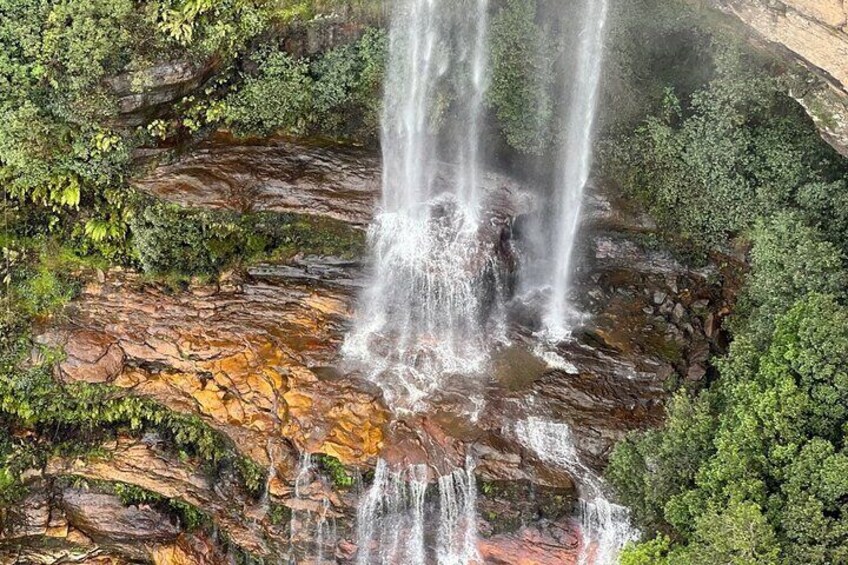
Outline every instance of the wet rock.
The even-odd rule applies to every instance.
[[[269,211],[298,213],[331,218],[364,228],[372,219],[382,186],[380,161],[373,151],[357,147],[293,140],[286,138],[256,139],[236,139],[224,133],[219,133],[191,150],[173,163],[156,166],[149,173],[133,182],[135,187],[149,194],[187,206],[244,211]],[[516,181],[490,171],[482,176],[482,190],[497,197],[490,205],[498,211],[498,218],[514,217],[532,206],[529,196]],[[450,181],[453,167],[445,163],[441,168],[442,176],[435,180],[436,187]]]
[[[201,414],[209,423],[231,437],[240,450],[263,465],[269,465],[269,441],[276,452],[293,458],[291,446],[332,455],[347,463],[363,463],[373,459],[382,445],[382,425],[389,418],[374,388],[353,378],[323,371],[335,358],[350,311],[350,294],[330,285],[258,281],[245,283],[241,291],[223,291],[209,286],[209,292],[174,294],[162,288],[143,284],[133,275],[113,274],[105,284],[91,284],[84,289],[67,324],[43,336],[41,341],[64,347],[68,355],[58,368],[62,380],[106,383],[152,398],[177,411]]]
[[[181,461],[174,456],[131,438],[120,438],[116,444],[103,446],[110,455],[109,459],[70,459],[54,458],[49,461],[45,472],[49,477],[75,476],[98,481],[115,481],[134,485],[168,498],[180,500],[201,509],[212,517],[217,526],[239,547],[261,555],[267,554],[270,550],[265,541],[265,532],[261,524],[243,519],[250,507],[257,503],[245,498],[235,485],[222,480],[214,484],[201,470],[201,462],[193,460]],[[169,546],[162,551],[182,554],[186,552],[173,546]],[[105,499],[99,495],[93,498],[82,497],[82,504]],[[71,505],[82,496],[71,491]],[[90,535],[89,530],[84,525],[77,527]]]
[[[570,522],[562,523],[542,524],[537,527],[525,527],[515,533],[499,535],[486,539],[481,539],[478,545],[481,555],[487,564],[496,565],[568,565],[577,564],[580,550],[580,537],[578,527]]]
[[[119,98],[118,102],[121,125],[132,127],[142,125],[169,111],[173,103],[199,87],[213,74],[216,64],[215,60],[199,64],[187,61],[160,62],[148,68],[126,72],[107,81]]]
[[[71,522],[79,529],[93,539],[107,539],[111,541],[124,542],[142,541],[150,542],[171,541],[176,539],[179,534],[179,529],[160,513],[148,507],[125,507],[115,495],[102,494],[67,488],[62,494],[62,506]]]
[[[381,185],[379,161],[372,152],[357,148],[296,142],[283,138],[263,140],[237,140],[221,134],[201,144],[172,164],[161,165],[133,183],[135,187],[150,194],[188,206],[249,211],[295,212],[328,217],[364,227],[370,220]]]
[[[165,546],[160,546],[154,549],[151,556],[154,565],[227,565],[231,563],[230,559],[219,550],[208,538],[195,535],[182,534],[173,545]]]
[[[705,368],[702,365],[696,364],[690,367],[688,372],[686,376],[687,380],[694,381],[700,381],[705,377],[707,372]]]

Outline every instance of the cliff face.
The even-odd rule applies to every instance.
[[[38,340],[65,351],[55,376],[68,386],[87,383],[150,399],[177,413],[197,418],[230,440],[233,447],[267,472],[262,496],[249,493],[228,471],[209,476],[199,458],[173,451],[162,437],[119,435],[99,448],[97,457],[58,454],[28,474],[31,495],[21,506],[22,519],[0,535],[0,563],[55,563],[104,556],[118,562],[227,564],[237,562],[226,553],[231,547],[276,564],[292,551],[305,558],[321,554],[341,564],[354,561],[356,514],[362,489],[334,478],[325,467],[304,465],[303,454],[332,458],[352,476],[361,475],[366,485],[378,457],[400,466],[416,463],[461,465],[467,454],[477,460],[479,549],[487,564],[522,563],[539,565],[575,563],[582,536],[571,516],[575,495],[572,477],[525,446],[516,424],[527,420],[526,399],[532,397],[535,412],[566,420],[573,430],[575,446],[590,465],[602,466],[612,444],[629,431],[657,424],[663,415],[664,380],[674,373],[692,381],[704,378],[710,350],[721,346],[720,328],[728,300],[712,281],[713,270],[693,271],[639,244],[652,225],[600,191],[588,201],[579,292],[593,321],[555,354],[568,361],[544,361],[532,352],[531,328],[522,322],[511,332],[511,346],[499,352],[473,421],[456,418],[470,408],[466,387],[460,382],[439,393],[436,412],[391,416],[379,389],[358,373],[349,371],[338,353],[363,276],[359,262],[331,257],[298,256],[283,263],[266,263],[177,290],[120,269],[112,269],[87,282],[65,316],[46,327]],[[306,203],[299,211],[341,219],[357,227],[368,221],[378,169],[372,156],[342,148],[299,146],[276,139],[246,143],[218,139],[200,146],[136,182],[141,189],[175,202],[213,208],[244,209],[241,189],[249,189],[254,206],[291,212],[292,200]],[[202,510],[209,524],[193,528],[170,514],[165,500]],[[159,502],[140,500],[129,503],[108,486],[115,482],[153,493]],[[325,522],[334,526],[324,546],[315,546]]]
[[[791,94],[804,106],[815,121],[825,139],[841,153],[848,156],[848,3],[844,0],[705,0],[704,3],[736,18],[756,33],[756,38],[767,41],[771,48],[798,61],[812,72],[812,76],[802,73],[796,74]]]

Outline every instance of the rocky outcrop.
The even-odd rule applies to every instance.
[[[482,540],[479,546],[480,553],[487,565],[577,565],[580,553],[580,536],[575,524],[547,524],[537,528],[524,527],[514,533],[503,534]]]
[[[848,156],[848,5],[842,0],[697,0],[731,15],[745,24],[760,38],[777,47],[781,53],[787,53],[812,71],[817,79],[800,75],[795,77],[792,95],[802,103],[817,124],[826,140],[844,155]]]
[[[214,482],[205,474],[201,472],[202,462],[190,459],[182,461],[158,446],[155,441],[141,441],[131,438],[120,438],[113,444],[104,445],[102,450],[110,455],[107,459],[73,459],[55,458],[49,461],[44,472],[44,476],[56,478],[72,476],[96,481],[117,482],[136,486],[169,499],[178,500],[203,510],[229,539],[239,547],[256,554],[268,554],[274,541],[275,533],[268,524],[262,522],[263,509],[255,501],[245,497],[236,484],[222,479]],[[90,527],[109,540],[119,539],[122,534],[122,524],[110,524],[120,530],[113,536],[109,536],[105,526]],[[90,499],[83,499],[82,512],[89,515]],[[275,495],[282,497],[291,493],[286,489],[275,488]],[[62,500],[67,512],[69,498],[65,495]],[[86,528],[79,520],[74,520],[84,532]],[[254,515],[259,519],[245,520],[248,515]]]
[[[329,511],[337,527],[336,559],[348,563],[356,551],[353,525],[359,489],[331,488],[326,476],[301,485],[304,453],[331,455],[366,478],[378,456],[397,466],[424,463],[440,474],[462,466],[470,454],[480,483],[480,550],[489,563],[512,563],[521,554],[526,564],[573,563],[580,550],[580,529],[571,519],[575,496],[574,477],[528,443],[515,424],[531,417],[568,425],[580,457],[590,466],[601,469],[613,444],[627,432],[656,424],[662,418],[668,378],[699,380],[708,374],[707,356],[722,345],[720,325],[731,297],[714,284],[717,269],[693,270],[645,244],[644,237],[654,229],[650,221],[600,193],[589,204],[575,290],[582,310],[591,314],[584,328],[570,339],[542,351],[533,333],[539,328],[533,305],[517,300],[511,305],[510,345],[498,348],[487,379],[454,379],[441,390],[427,413],[390,414],[379,390],[338,355],[363,278],[360,264],[336,258],[298,256],[283,264],[261,264],[180,291],[116,269],[88,283],[63,317],[41,335],[41,342],[63,348],[66,354],[56,373],[62,381],[94,383],[154,399],[173,410],[196,415],[227,436],[242,453],[268,468],[268,495],[259,501],[245,496],[237,486],[219,478],[216,484],[197,470],[198,462],[176,458],[153,437],[120,439],[104,448],[107,460],[52,459],[42,473],[46,481],[72,476],[86,480],[126,482],[203,509],[234,544],[257,555],[279,560],[289,545],[288,518],[300,524],[306,517]],[[137,182],[144,191],[185,204],[242,210],[259,209],[316,213],[363,226],[371,218],[379,175],[376,160],[358,149],[305,148],[284,140],[237,142],[219,136]],[[86,511],[111,500],[72,495],[74,528],[107,553],[167,562],[191,559],[184,531],[155,532],[164,541],[148,545],[109,534]],[[505,197],[494,232],[507,235],[513,219],[533,207],[502,179],[491,177]],[[40,511],[42,527],[24,536],[40,547],[47,541],[53,496]],[[534,501],[526,509],[518,501]]]
[[[173,103],[197,89],[213,74],[216,68],[216,61],[211,61],[201,64],[188,61],[172,61],[159,63],[143,69],[130,70],[106,81],[118,98],[118,120],[121,126],[132,127],[143,125],[169,111]]]
[[[137,275],[113,271],[102,282],[88,284],[70,312],[69,323],[42,336],[43,341],[63,347],[68,357],[58,366],[61,380],[108,384],[152,398],[176,411],[200,414],[210,424],[229,436],[243,453],[264,465],[270,465],[270,452],[286,467],[280,471],[289,478],[299,450],[330,454],[351,465],[369,462],[379,453],[387,415],[376,390],[327,370],[343,338],[343,324],[349,313],[349,294],[329,283],[311,284],[276,282],[253,278],[194,288],[185,294],[175,294],[162,287],[143,283]]]
[[[358,148],[298,143],[283,138],[267,140],[234,140],[222,133],[170,164],[163,164],[133,183],[135,187],[150,194],[185,205],[242,211],[262,211],[293,212],[324,216],[364,227],[370,220],[381,185],[379,161],[370,153]]]
[[[0,563],[7,565],[32,564],[55,565],[66,563],[109,565],[145,562],[157,565],[223,565],[229,562],[212,541],[202,533],[186,534],[170,516],[148,505],[126,506],[116,495],[80,487],[53,485],[49,480],[35,479],[31,485],[31,493],[19,506],[25,519],[0,536]]]

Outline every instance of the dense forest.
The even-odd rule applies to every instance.
[[[258,500],[266,488],[265,470],[200,417],[175,412],[151,399],[103,384],[62,382],[53,370],[65,353],[37,341],[41,329],[64,317],[83,286],[115,269],[140,274],[138,285],[155,285],[175,294],[267,260],[312,253],[357,257],[366,244],[363,232],[337,221],[297,214],[194,209],[163,201],[134,188],[134,179],[151,168],[151,157],[168,160],[220,132],[242,139],[281,136],[378,152],[382,92],[388,48],[385,5],[379,0],[0,0],[0,183],[3,189],[0,280],[0,531],[18,522],[30,472],[55,457],[100,456],[105,439],[156,433],[175,455],[200,461],[211,475],[236,482]],[[734,275],[718,282],[738,291],[724,330],[730,338],[723,354],[711,357],[705,379],[668,378],[667,420],[660,428],[630,433],[611,453],[606,475],[619,501],[630,509],[643,538],[623,551],[621,564],[831,564],[848,562],[848,180],[848,161],[823,140],[810,117],[792,96],[801,72],[747,38],[743,30],[693,1],[637,0],[612,4],[603,77],[594,177],[635,209],[647,212],[659,228],[648,243],[690,265],[719,264]],[[543,14],[550,1],[498,0],[492,12],[490,50],[492,76],[485,104],[493,149],[489,156],[531,179],[537,163],[550,159],[558,134],[553,118],[558,94],[550,69],[567,45]],[[204,509],[121,483],[101,486],[130,504],[155,504],[190,529],[211,527]],[[352,480],[330,456],[320,463],[341,484]],[[436,128],[451,128],[451,99],[446,98]],[[322,30],[341,19],[330,41]]]

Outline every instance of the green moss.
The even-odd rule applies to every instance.
[[[342,488],[344,489],[352,487],[354,482],[353,476],[337,458],[323,454],[319,454],[314,456],[320,470],[328,476],[329,476],[336,488]]]
[[[292,518],[292,512],[290,508],[284,505],[270,502],[268,515],[268,519],[271,524],[275,526],[283,526],[289,524]]]

